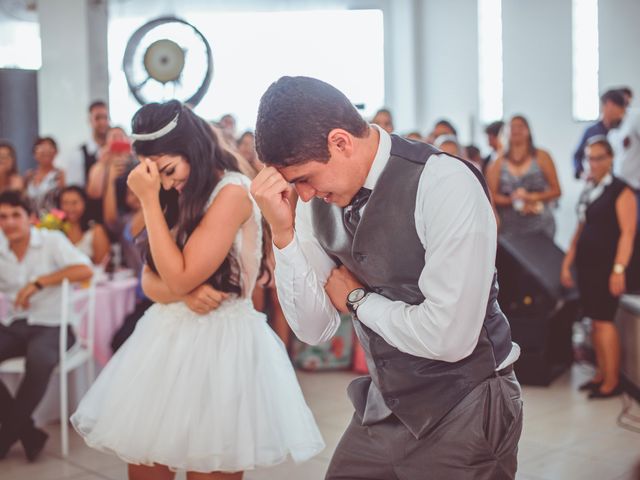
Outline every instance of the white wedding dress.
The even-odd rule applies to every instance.
[[[202,472],[247,470],[279,463],[291,456],[297,463],[308,459],[324,449],[324,443],[311,412],[306,404],[284,345],[267,324],[265,315],[254,310],[250,297],[259,271],[262,237],[260,213],[253,199],[253,216],[240,228],[233,247],[241,272],[242,298],[230,298],[209,314],[201,316],[189,310],[184,303],[153,304],[139,321],[134,333],[106,366],[71,418],[74,427],[91,447],[116,454],[129,464],[163,464],[171,468]],[[250,180],[239,173],[227,171],[212,194],[206,208],[225,185],[238,184],[248,189]]]

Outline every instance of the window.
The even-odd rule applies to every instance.
[[[208,93],[194,111],[206,119],[218,119],[226,112],[236,116],[238,131],[254,127],[260,97],[272,82],[284,75],[304,75],[319,78],[332,84],[342,91],[356,104],[365,104],[363,115],[370,116],[384,104],[383,16],[380,10],[325,10],[321,11],[255,12],[185,13],[182,17],[201,31],[211,44],[214,60],[214,76]],[[129,93],[122,68],[122,60],[127,41],[133,32],[150,18],[117,17],[110,20],[109,34],[110,100],[113,123],[129,126],[132,115],[140,107]]]
[[[501,119],[503,115],[503,62],[502,39],[502,0],[478,0],[478,34],[479,96],[479,113],[481,122],[486,123]]]
[[[41,45],[39,24],[36,22],[18,21],[5,18],[1,20],[0,35],[0,68],[7,68],[30,69],[36,70],[40,68],[42,63],[41,56]]]
[[[575,120],[588,121],[597,119],[599,115],[599,91],[598,78],[599,56],[598,23],[598,0],[572,0],[572,44],[573,76],[573,115]]]

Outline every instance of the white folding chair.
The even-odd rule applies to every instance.
[[[54,372],[59,375],[60,383],[60,417],[62,454],[65,458],[69,452],[69,443],[68,434],[69,424],[68,391],[68,374],[74,370],[86,364],[88,385],[91,385],[95,378],[94,349],[95,307],[95,284],[92,279],[88,288],[74,291],[70,286],[69,282],[66,278],[62,283],[61,321],[60,325],[59,348],[60,361]],[[72,324],[71,319],[72,315],[83,315],[87,313],[86,338],[81,338],[77,334],[76,343],[67,351],[68,331],[68,326]],[[14,358],[0,364],[0,372],[4,373],[25,374],[25,358]],[[77,304],[87,299],[81,312],[74,311]]]

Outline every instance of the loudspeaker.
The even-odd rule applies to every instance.
[[[572,335],[573,322],[579,318],[579,298],[577,290],[564,288],[560,283],[560,274],[564,253],[552,240],[542,234],[513,236],[499,236],[496,263],[500,290],[498,300],[510,323],[512,338],[521,348],[521,356],[514,366],[519,381],[524,384],[537,385],[549,385],[553,379],[569,367],[573,360]]]
[[[18,167],[21,174],[34,165],[32,150],[33,143],[38,135],[38,116],[37,71],[14,69],[6,69],[0,68],[0,139],[9,140],[17,150]]]
[[[640,402],[640,295],[624,295],[621,297],[615,321],[619,331],[621,343],[621,383],[626,392]]]

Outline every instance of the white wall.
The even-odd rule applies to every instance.
[[[519,1],[503,1],[504,106],[505,119],[516,113],[523,113],[529,120],[536,145],[549,151],[555,162],[563,192],[556,215],[558,229],[555,241],[564,247],[568,246],[575,226],[575,206],[581,186],[573,177],[572,153],[586,124],[573,121],[572,112],[572,63],[571,0],[538,0],[534,2]]]
[[[90,135],[87,123],[87,105],[95,99],[106,99],[108,94],[107,23],[107,0],[59,0],[55,2],[40,0],[39,9],[41,28],[43,66],[40,75],[39,93],[41,133],[55,135],[64,150],[74,149]],[[416,120],[416,58],[413,26],[418,24],[413,15],[415,7],[422,0],[298,0],[294,2],[281,0],[240,0],[230,1],[188,0],[190,10],[201,8],[206,11],[251,10],[257,11],[323,9],[381,9],[384,15],[385,39],[384,51],[385,63],[385,95],[387,106],[392,104],[398,128],[407,130],[414,127]],[[148,0],[132,2],[109,2],[109,13],[116,15],[146,15],[149,19],[164,15],[179,15],[185,3],[178,1],[159,2]],[[378,108],[386,105],[377,105],[372,108]],[[366,38],[362,46],[366,49]]]
[[[640,108],[640,24],[640,0],[600,0],[599,5],[600,65],[599,81],[601,90],[622,85],[630,86],[635,94],[633,107]]]
[[[58,0],[54,2],[40,0],[38,7],[42,53],[42,66],[38,74],[38,94],[40,134],[53,136],[59,143],[62,157],[88,139],[90,135],[87,108],[92,101],[98,99],[107,100],[108,82],[106,39],[107,14],[106,3],[83,0]]]
[[[421,91],[418,109],[418,121],[415,126],[424,134],[430,131],[437,120],[442,117],[448,118],[456,127],[460,137],[465,143],[472,138],[471,121],[478,118],[478,96],[477,9],[475,0],[426,0],[421,3],[418,15],[421,21],[419,42],[421,55],[419,59],[420,83],[417,88]]]
[[[40,22],[40,33],[42,41],[42,66],[38,75],[39,121],[41,135],[52,135],[64,149],[67,145],[80,144],[88,134],[86,109],[89,102],[89,93],[87,87],[89,76],[87,59],[89,54],[88,44],[86,40],[88,35],[86,22],[82,21],[86,16],[86,2],[82,0],[61,0],[57,2],[40,1],[38,7]]]
[[[567,247],[575,227],[575,205],[582,185],[573,178],[572,154],[583,131],[590,123],[576,122],[572,116],[572,23],[571,0],[503,0],[503,38],[504,114],[506,118],[516,113],[523,113],[530,121],[536,144],[550,152],[555,161],[563,191],[556,217],[558,226],[556,242],[563,247]],[[478,118],[477,0],[425,0],[416,4],[416,15],[422,20],[421,28],[416,29],[417,63],[416,127],[423,131],[430,129],[437,118],[448,117],[458,128],[461,141],[485,145],[481,126],[476,122],[471,128],[470,121]],[[607,0],[599,2],[600,63],[599,82],[601,91],[612,86],[629,85],[636,92],[635,107],[640,106],[640,66],[637,49],[640,45],[640,30],[636,24],[640,14],[640,0]]]
[[[478,104],[477,0],[299,0],[294,2],[282,0],[245,0],[227,1],[191,0],[189,5],[198,4],[207,9],[240,10],[271,10],[333,8],[382,8],[385,18],[385,103],[394,113],[397,130],[401,132],[417,129],[425,133],[438,117],[448,117],[457,126],[463,143],[473,141],[483,146],[482,125],[477,124]],[[574,208],[581,185],[572,178],[572,153],[586,124],[574,121],[572,116],[571,0],[503,0],[504,108],[506,117],[514,113],[522,113],[530,119],[536,143],[550,152],[555,160],[564,193],[557,212],[558,226],[557,243],[567,246],[575,224]],[[43,62],[40,91],[42,133],[54,133],[65,143],[76,144],[87,135],[86,106],[95,92],[86,86],[87,79],[105,77],[98,66],[89,67],[77,59],[91,59],[87,49],[86,7],[93,3],[86,0],[59,0],[55,2],[41,1],[39,7],[42,18]],[[600,66],[600,89],[626,84],[636,91],[635,107],[640,105],[640,64],[636,50],[640,44],[640,30],[636,27],[640,14],[640,0],[603,0],[599,2]],[[112,2],[109,7],[116,12],[146,12],[150,17],[162,14],[179,14],[182,2],[176,1],[156,2],[150,1]],[[89,48],[98,53],[102,47],[93,45]]]

